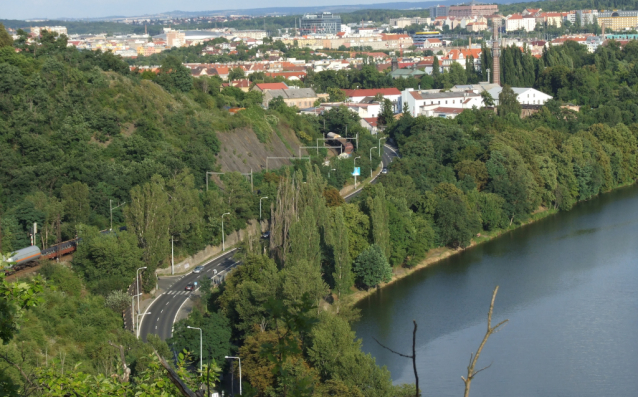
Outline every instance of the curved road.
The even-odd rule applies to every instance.
[[[213,275],[215,268],[219,273],[225,272],[237,263],[232,259],[235,250],[231,250],[225,254],[206,263],[203,272],[199,274],[189,273],[183,276],[166,276],[159,279],[158,284],[163,292],[147,307],[145,316],[140,316],[141,322],[139,333],[141,338],[145,341],[148,334],[157,334],[163,341],[171,337],[174,323],[180,310],[187,300],[191,298],[193,292],[184,290],[187,284]],[[385,143],[383,150],[382,161],[385,168],[399,155],[396,149]],[[344,197],[348,201],[360,193],[362,188]],[[372,180],[373,184],[379,175]]]
[[[385,143],[383,147],[382,161],[384,167],[388,167],[390,163],[394,160],[394,158],[400,157],[397,149]],[[345,201],[350,201],[360,193],[363,189],[363,186],[359,189],[345,196],[344,197]],[[381,174],[377,174],[371,182],[371,183],[375,183],[378,178]]]
[[[169,339],[172,335],[173,324],[179,311],[186,301],[191,298],[194,291],[186,291],[185,289],[187,284],[197,281],[206,277],[212,277],[215,269],[220,273],[224,273],[237,263],[233,260],[234,249],[216,258],[203,265],[204,269],[200,274],[191,273],[181,276],[169,276],[161,277],[158,283],[163,292],[147,307],[145,316],[140,316],[141,322],[139,333],[141,338],[145,341],[148,334],[156,334],[163,340]]]

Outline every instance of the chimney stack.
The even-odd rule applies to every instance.
[[[468,49],[471,49],[471,37],[472,36],[468,37],[468,43],[469,41],[468,45]]]
[[[498,38],[498,34],[500,23],[500,16],[495,15],[492,19],[493,23],[493,43],[492,48],[493,66],[492,70],[493,74],[493,83],[501,86],[500,77],[500,44]]]

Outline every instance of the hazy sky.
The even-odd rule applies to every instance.
[[[167,0],[0,0],[0,19],[25,19],[44,18],[53,19],[63,17],[76,18],[112,16],[117,15],[132,16],[157,13],[177,10],[188,11],[202,11],[228,9],[236,7],[247,8],[253,8],[291,6],[329,5],[338,4],[363,4],[392,2],[394,0],[333,0],[317,2],[316,0],[267,0],[218,1],[190,0],[183,1]]]

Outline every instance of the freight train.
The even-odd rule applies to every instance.
[[[43,250],[36,246],[30,246],[16,251],[10,254],[11,255],[6,261],[11,265],[3,269],[0,268],[0,272],[4,272],[7,276],[12,275],[21,270],[28,268],[38,266],[38,259],[53,259],[60,258],[65,255],[71,254],[77,250],[77,245],[81,242],[81,238],[75,238],[49,247]],[[111,230],[102,230],[100,234],[110,234]],[[127,230],[126,226],[123,226],[118,229],[121,231]]]
[[[28,268],[38,266],[38,259],[56,259],[76,251],[79,240],[78,238],[60,243],[42,250],[37,246],[30,246],[16,251],[10,254],[11,256],[6,260],[10,265],[10,266],[0,270],[0,272],[4,272],[7,276],[12,275],[21,270]]]
[[[333,132],[329,132],[326,136],[329,140],[331,140],[334,144],[342,146],[343,150],[341,152],[350,155],[354,149],[353,144],[345,138],[341,137],[340,135]]]

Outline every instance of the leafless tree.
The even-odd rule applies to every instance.
[[[412,360],[415,379],[415,397],[420,397],[419,388],[419,381],[416,364],[416,356],[415,345],[417,328],[417,324],[415,320],[413,320],[414,326],[413,332],[412,355],[407,355],[397,352],[382,344],[375,338],[373,338],[380,346],[388,350],[393,353],[398,355],[402,357],[408,358]]]
[[[501,326],[502,326],[509,321],[507,319],[502,321],[492,328],[491,323],[494,304],[499,286],[496,286],[493,292],[487,320],[487,331],[476,353],[477,354],[471,353],[469,363],[467,369],[467,378],[462,376],[465,386],[464,397],[469,397],[470,386],[473,379],[478,373],[490,367],[491,364],[478,370],[475,370],[476,365],[483,348],[491,335],[498,331]]]

